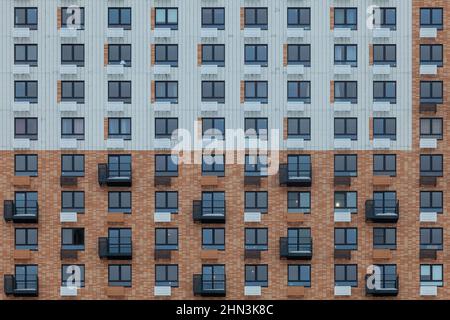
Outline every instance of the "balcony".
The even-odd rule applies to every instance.
[[[313,251],[312,242],[312,237],[298,238],[296,237],[292,238],[284,237],[280,237],[280,258],[295,259],[311,259]]]
[[[367,281],[370,275],[366,275],[365,280],[366,278],[366,294],[376,296],[397,296],[398,294],[399,283],[399,279],[398,275],[383,275],[380,280],[378,284],[374,281]]]
[[[365,205],[366,221],[378,222],[381,223],[394,223],[398,221],[399,215],[399,202],[397,201],[391,203],[385,203],[384,206],[375,206],[374,200],[367,200]]]
[[[304,170],[288,170],[288,164],[281,164],[279,168],[279,182],[280,186],[297,187],[311,187],[312,181],[312,172],[310,163]]]
[[[193,220],[197,222],[206,223],[225,223],[225,207],[223,208],[214,209],[208,208],[207,209],[203,207],[202,202],[201,200],[194,200],[193,203]]]
[[[193,291],[194,295],[207,296],[207,297],[218,296],[226,296],[226,282],[225,275],[207,275],[207,276],[200,274],[194,274],[193,277]]]
[[[132,184],[132,175],[131,170],[109,170],[108,164],[98,164],[98,181],[101,186],[105,185],[109,186],[126,187],[130,187]]]
[[[11,221],[15,223],[38,223],[38,212],[39,210],[37,201],[33,200],[22,201],[4,200],[4,217],[5,221]]]
[[[14,275],[4,275],[4,293],[7,295],[12,295],[16,297],[36,297],[39,295],[39,291],[38,276],[28,276],[26,280],[17,280]]]
[[[133,259],[132,258],[132,243],[131,239],[127,237],[115,238],[102,237],[98,239],[98,253],[100,258],[103,259],[129,260]]]

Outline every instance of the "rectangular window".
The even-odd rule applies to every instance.
[[[267,45],[263,44],[246,44],[245,47],[245,64],[254,65],[260,65],[264,67],[268,66],[268,49]]]
[[[132,251],[132,232],[131,228],[108,228],[108,251],[112,253],[127,253],[131,255]]]
[[[223,228],[203,228],[202,231],[202,249],[205,250],[225,250],[225,229]]]
[[[33,140],[37,140],[38,136],[38,119],[36,118],[15,118],[14,127],[15,125],[14,131],[15,129],[15,138],[27,138]]]
[[[351,44],[345,45],[339,44],[335,44],[334,49],[334,64],[337,65],[349,65],[353,67],[357,67],[357,45]]]
[[[178,103],[178,81],[155,81],[155,100],[158,101],[165,101],[173,103]]]
[[[334,84],[334,100],[337,101],[351,102],[352,104],[356,104],[358,101],[357,86],[358,82],[356,81],[335,81]]]
[[[225,283],[225,265],[202,265],[202,276],[201,280],[202,288],[208,290],[226,290]]]
[[[84,49],[85,51],[84,44],[62,44],[61,47],[61,64],[64,65],[75,65],[81,67],[85,66],[84,65],[85,59]]]
[[[155,138],[162,139],[172,138],[172,136],[178,128],[178,118],[155,118]]]
[[[178,279],[178,265],[155,265],[155,285],[158,286],[163,286],[178,287],[179,284]]]
[[[438,67],[442,67],[443,65],[443,45],[439,44],[424,44],[420,45],[420,64],[423,65],[437,65]]]
[[[310,287],[311,285],[311,265],[293,265],[289,264],[288,267],[288,286],[297,286]]]
[[[18,176],[37,176],[38,174],[38,155],[36,154],[18,154],[14,156],[15,160],[15,175]]]
[[[108,138],[119,138],[127,140],[131,140],[131,118],[108,118]]]
[[[176,228],[155,228],[155,248],[158,250],[178,250],[178,229]]]
[[[311,138],[311,122],[310,118],[288,118],[287,121],[288,129],[287,127],[287,132],[288,138],[310,140]]]
[[[85,211],[84,191],[63,191],[61,195],[61,211],[66,212],[74,212],[81,213]]]
[[[80,7],[79,10],[79,20],[75,19],[76,9],[73,7],[61,7],[61,26],[64,28],[74,28],[83,30],[85,25],[85,11],[84,7]]]
[[[287,9],[287,24],[288,28],[297,28],[310,29],[311,25],[311,9],[306,7],[302,8],[297,8],[291,7]]]
[[[267,155],[257,155],[251,154],[253,155],[245,155],[245,176],[267,176],[268,162]]]
[[[67,101],[80,103],[84,103],[85,101],[85,85],[84,81],[62,81],[61,84],[61,100],[63,101]]]
[[[223,192],[202,192],[202,214],[205,215],[225,215],[225,193]]]
[[[396,140],[396,118],[373,118],[373,137],[376,138],[383,138],[387,139]]]
[[[423,212],[433,212],[442,213],[443,211],[443,192],[441,191],[421,191],[420,194],[420,211]]]
[[[373,209],[375,215],[390,214],[391,215],[395,213],[398,214],[398,202],[396,196],[396,191],[385,191],[381,192],[373,192]]]
[[[221,67],[225,66],[225,45],[221,44],[203,44],[202,47],[202,64],[207,65],[216,65]]]
[[[202,155],[202,175],[217,176],[224,176],[225,174],[225,158],[224,154],[211,154],[210,153]]]
[[[245,228],[245,249],[248,250],[268,250],[268,229],[266,228]]]
[[[335,249],[340,250],[357,250],[357,228],[335,228],[334,231],[334,241]]]
[[[28,28],[32,30],[37,30],[38,28],[38,8],[36,7],[15,7],[14,10],[14,26],[17,28]]]
[[[267,191],[246,191],[245,194],[245,212],[254,212],[267,213],[268,211],[268,195]]]
[[[155,8],[155,24],[156,28],[169,28],[173,30],[177,30],[178,28],[178,8]]]
[[[131,103],[131,81],[108,81],[108,101],[112,102],[116,102]]]
[[[352,213],[357,213],[358,208],[357,207],[357,192],[353,191],[336,191],[334,194],[334,207],[335,211],[339,211],[340,210],[345,211],[349,211]]]
[[[308,252],[312,252],[312,247],[311,228],[288,228],[288,235],[287,240],[288,252],[296,251],[297,252],[301,251]]]
[[[311,103],[311,85],[310,81],[288,81],[288,91],[287,95],[288,97],[288,101],[300,101],[306,103]]]
[[[155,64],[158,65],[169,65],[175,67],[179,66],[178,65],[178,45],[176,44],[155,44]]]
[[[37,66],[38,64],[38,45],[36,44],[15,44],[14,47],[14,63],[18,65],[22,65]]]
[[[221,7],[211,7],[209,8],[203,7],[201,11],[202,17],[202,28],[216,28],[220,30],[224,30],[225,28],[225,8]]]
[[[443,102],[443,82],[441,81],[421,81],[420,84],[420,102],[424,104],[430,103],[431,104],[442,104]]]
[[[346,286],[357,287],[358,285],[358,280],[357,265],[355,264],[338,264],[334,266],[335,286]]]
[[[311,156],[309,155],[288,155],[288,177],[310,177],[311,175]]]
[[[14,84],[14,92],[15,96],[14,97],[14,101],[18,102],[25,101],[31,103],[37,103],[38,101],[38,81],[15,81]]]
[[[290,191],[289,191],[287,196],[288,200],[288,213],[303,213],[307,214],[311,212],[311,197],[310,192]]]
[[[345,7],[341,7],[343,8],[334,8],[334,28],[349,28],[352,30],[357,30],[357,8]]]
[[[373,175],[381,175],[396,176],[396,155],[394,154],[374,154],[373,159]]]
[[[268,119],[266,118],[245,118],[245,137],[249,139],[256,139],[267,140],[268,138]]]
[[[161,212],[161,211],[173,213],[178,213],[178,192],[176,191],[160,191],[155,193],[155,208],[157,212]]]
[[[258,101],[262,103],[268,103],[268,82],[266,81],[245,81],[244,85],[245,97],[245,101]]]
[[[380,8],[375,8],[374,11],[374,25],[379,28],[388,28],[392,30],[396,30],[396,8],[387,8],[384,7]]]
[[[15,214],[18,215],[28,215],[33,216],[37,215],[38,209],[38,193],[36,192],[15,192],[15,199],[14,203],[15,209]]]
[[[443,136],[443,119],[441,118],[421,118],[420,121],[420,138],[428,138],[442,140]]]
[[[210,139],[223,140],[225,137],[225,119],[223,118],[202,118],[202,135],[203,139]]]
[[[443,229],[441,228],[420,228],[420,250],[424,249],[425,250],[429,249],[436,250],[442,250],[443,248]]]
[[[212,101],[220,103],[225,103],[225,81],[202,81],[202,101]]]
[[[268,10],[269,9],[260,7],[256,8],[250,8],[248,7],[244,9],[244,24],[246,28],[256,28],[267,29],[268,27]]]
[[[373,228],[373,248],[376,249],[396,249],[396,236],[397,232],[396,228]]]
[[[421,8],[420,11],[420,27],[425,28],[435,28],[439,30],[443,30],[443,8]]]
[[[73,138],[79,140],[84,140],[85,131],[84,122],[84,118],[61,118],[61,138]]]
[[[422,155],[424,154],[420,155],[420,174],[421,176],[442,177],[443,175],[443,156],[441,155]]]
[[[15,249],[18,250],[38,250],[38,229],[36,228],[16,228],[15,231]]]
[[[111,191],[109,192],[108,193],[108,212],[110,212],[131,213],[132,207],[132,201],[131,192],[125,191]]]
[[[61,286],[66,287],[76,287],[81,288],[85,286],[85,266],[83,265],[76,265],[70,264],[72,265],[62,265],[61,270],[61,277],[62,281]],[[79,276],[79,278],[76,277]]]
[[[356,177],[357,175],[357,155],[356,155],[339,154],[334,156],[334,174],[336,177],[340,177],[344,176],[349,177]]]
[[[84,155],[72,155],[68,154],[66,155],[62,155],[61,158],[61,171],[63,176],[84,176]]]
[[[163,154],[165,155],[155,155],[155,176],[178,176],[178,157],[174,155],[168,154],[169,155]]]
[[[268,287],[268,265],[245,265],[245,286],[255,286]]]
[[[423,286],[437,286],[442,287],[443,285],[443,265],[434,264],[421,264],[420,267],[420,285]]]
[[[108,64],[115,65],[121,65],[125,67],[131,67],[132,56],[131,53],[131,45],[129,44],[109,44],[108,47]]]
[[[38,290],[38,265],[15,265],[15,289],[22,290]]]
[[[357,140],[357,118],[335,118],[334,121],[334,138],[337,139],[345,138],[353,140]]]
[[[396,104],[396,81],[374,81],[373,84],[373,101],[376,102],[388,102],[392,104]]]
[[[110,7],[109,9],[108,7],[108,27],[111,28],[122,28],[126,30],[131,30],[131,8],[121,7],[114,8]]]
[[[110,264],[109,266],[108,264],[108,285],[111,286],[116,286],[131,287],[132,281],[132,274],[131,265],[128,264],[124,265],[114,265]]]
[[[132,173],[132,166],[131,155],[108,155],[108,173],[110,178],[125,177],[131,177]]]
[[[288,44],[287,47],[287,61],[289,65],[302,65],[308,67],[310,67],[311,63],[311,46],[308,44]]]
[[[397,59],[396,58],[396,45],[394,44],[374,44],[373,47],[373,61],[374,65],[389,65],[395,68]]]
[[[84,250],[85,246],[85,232],[84,228],[63,228],[61,231],[61,248],[64,250]]]

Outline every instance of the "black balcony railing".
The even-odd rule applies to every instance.
[[[311,187],[312,181],[312,170],[310,164],[304,164],[299,168],[295,170],[290,170],[288,164],[281,164],[279,167],[279,184],[283,186]]]
[[[111,170],[108,164],[98,164],[98,181],[100,185],[115,186],[121,186],[128,187],[132,185],[132,170]]]
[[[311,259],[313,251],[312,241],[312,237],[281,237],[280,240],[280,257],[290,259]]]
[[[379,281],[376,281],[374,277],[370,280],[371,275],[366,275],[365,280],[366,278],[366,294],[370,295],[383,296],[397,296],[399,289],[399,278],[397,274],[384,274]]]
[[[385,223],[397,222],[399,217],[399,203],[397,200],[385,201],[381,201],[378,205],[377,201],[371,200],[367,200],[365,206],[366,219],[375,222],[387,222]]]
[[[193,220],[205,223],[225,223],[225,211],[226,213],[225,205],[215,206],[204,206],[201,200],[193,200]]]
[[[130,237],[120,237],[114,238],[102,237],[98,239],[99,258],[128,260],[132,259],[132,241]]]
[[[4,293],[7,295],[36,297],[39,293],[39,287],[38,278],[36,275],[30,276],[31,275],[26,276],[26,279],[18,279],[13,275],[4,275]]]
[[[226,296],[226,278],[224,274],[219,274],[221,275],[215,274],[214,276],[210,275],[195,274],[193,277],[193,291],[194,295],[209,296]]]
[[[4,217],[5,221],[12,221],[16,223],[38,223],[38,215],[39,209],[37,200],[19,200],[15,202],[12,200],[4,200]]]

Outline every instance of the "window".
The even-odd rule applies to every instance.
[[[173,103],[178,103],[178,81],[155,81],[155,97],[156,101],[167,101]]]
[[[311,209],[311,205],[310,192],[290,191],[289,191],[287,195],[288,201],[288,213],[303,213],[307,214],[310,213]]]
[[[62,155],[61,158],[61,164],[62,176],[84,176],[84,155]]]
[[[441,228],[420,228],[420,249],[423,250],[429,249],[436,250],[442,250],[443,248],[443,229]]]
[[[84,192],[82,191],[63,191],[61,196],[62,210],[64,212],[84,212],[85,208],[84,196]]]
[[[345,8],[334,8],[334,27],[337,28],[349,28],[353,30],[357,30],[357,8],[353,8],[347,7]]]
[[[340,155],[335,155],[334,160],[334,175],[337,177],[343,176],[352,177],[356,177],[357,175],[357,155],[338,154]]]
[[[262,7],[258,8],[245,8],[244,11],[244,23],[246,28],[250,27],[252,28],[257,27],[255,28],[267,29],[268,25],[268,12],[267,8],[263,8]]]
[[[338,250],[357,250],[357,228],[335,228],[334,233],[334,239],[335,249]]]
[[[36,216],[38,211],[38,196],[37,192],[15,192],[15,199],[14,203],[15,209],[15,214],[18,215],[25,215]]]
[[[108,27],[111,28],[122,28],[126,30],[131,30],[131,8],[108,8]]]
[[[202,157],[202,175],[220,176],[224,176],[225,174],[225,156],[222,154],[203,154]]]
[[[288,286],[299,286],[310,287],[311,285],[311,266],[309,265],[288,265]]]
[[[14,63],[16,64],[33,66],[37,66],[38,62],[38,48],[37,44],[15,44],[14,47]]]
[[[131,287],[132,279],[132,274],[131,265],[127,264],[128,265],[108,265],[108,285],[111,286],[118,286]]]
[[[131,103],[131,81],[108,81],[108,101],[113,102],[118,101],[116,102]]]
[[[268,266],[266,265],[245,265],[245,285],[248,286],[255,286],[268,287]]]
[[[131,177],[132,172],[131,155],[108,155],[108,173],[110,178],[121,177]]]
[[[421,8],[420,11],[420,27],[425,28],[435,28],[439,30],[443,30],[443,8]]]
[[[375,8],[374,11],[374,24],[376,27],[387,28],[394,30],[396,29],[396,8]]]
[[[177,30],[178,28],[178,8],[155,8],[155,25],[157,28],[160,27],[169,28],[173,30]]]
[[[267,140],[268,138],[268,119],[266,118],[245,118],[245,138]]]
[[[178,118],[155,118],[155,138],[163,139],[164,138],[172,138],[172,135],[176,133],[176,131],[178,128]]]
[[[85,266],[83,265],[76,265],[70,264],[72,265],[62,265],[61,270],[61,277],[62,281],[61,285],[65,287],[76,287],[81,288],[85,286]]]
[[[61,248],[64,250],[84,250],[85,244],[85,233],[84,228],[63,228],[61,232]]]
[[[245,81],[244,85],[245,95],[245,101],[258,101],[262,103],[267,103],[268,101],[268,82],[266,81]]]
[[[225,45],[221,44],[203,44],[202,47],[202,64],[209,65],[225,66]]]
[[[245,228],[245,249],[248,250],[268,250],[268,229],[266,228]]]
[[[289,65],[301,65],[309,67],[311,63],[311,48],[309,44],[288,44],[287,47],[287,61]]]
[[[178,45],[176,44],[156,44],[155,47],[155,64],[160,65],[169,65],[175,67],[179,66],[178,65]]]
[[[225,215],[225,193],[223,192],[202,192],[202,214],[205,215]]]
[[[158,250],[178,250],[178,229],[176,228],[156,228],[155,231],[155,248]]]
[[[203,139],[214,139],[223,140],[225,137],[225,119],[223,118],[202,118],[202,135]]]
[[[395,104],[396,102],[396,82],[394,81],[374,81],[373,86],[373,96],[374,102],[390,102],[391,104]]]
[[[61,26],[65,28],[69,28],[84,29],[85,23],[85,11],[83,7],[79,7],[79,18],[76,18],[76,8],[72,7],[62,7],[61,10]]]
[[[392,154],[374,154],[373,159],[373,175],[381,175],[396,176],[396,155]]]
[[[311,129],[310,118],[288,118],[287,121],[288,129],[287,127],[287,132],[288,138],[298,139],[299,138],[306,140],[310,140],[311,138]]]
[[[18,250],[38,250],[38,229],[36,228],[16,228],[15,231],[15,249]]]
[[[213,7],[211,8],[202,8],[201,15],[202,13],[202,28],[216,28],[220,30],[224,30],[225,28],[225,8],[221,7]]]
[[[373,196],[374,200],[373,202],[374,210],[373,208],[374,212],[375,215],[380,214],[394,214],[392,213],[398,214],[398,202],[396,196],[396,192],[394,191],[386,191],[384,192],[373,192]]]
[[[84,103],[85,99],[85,85],[84,81],[62,81],[61,84],[61,101],[68,101],[80,103]]]
[[[345,211],[349,211],[352,213],[357,213],[358,208],[357,207],[357,192],[353,191],[338,191],[334,193],[334,207],[335,211],[339,211],[340,210]]]
[[[131,205],[132,200],[131,197],[131,192],[125,191],[120,191],[114,192],[110,191],[109,193],[108,191],[108,212],[112,212],[131,213],[132,203]]]
[[[396,249],[396,228],[373,228],[373,248],[376,249]]]
[[[253,154],[251,155],[245,155],[245,176],[267,176],[268,162],[267,155],[257,155]]]
[[[396,140],[396,118],[373,118],[373,137],[376,138],[387,138],[392,140]]]
[[[420,175],[422,176],[441,177],[443,174],[443,156],[441,155],[420,155]]]
[[[334,100],[337,101],[348,101],[354,104],[358,103],[357,102],[358,97],[357,90],[357,81],[335,81],[334,84]]]
[[[245,64],[254,65],[260,65],[266,67],[268,64],[268,50],[267,45],[260,44],[256,45],[252,44],[246,44],[245,47]]]
[[[422,44],[424,45],[420,45],[420,64],[423,65],[436,65],[440,67],[444,66],[443,65],[443,45],[439,44]]]
[[[311,103],[311,85],[310,81],[288,81],[288,101],[300,101],[306,103]]]
[[[334,276],[335,274],[335,286],[347,286],[356,287],[358,286],[358,282],[357,265],[351,264],[345,265],[347,264],[336,264],[334,270],[335,268]]]
[[[84,44],[62,44],[61,47],[61,64],[64,65],[75,65],[81,67],[85,66],[84,65],[85,58],[84,51]]]
[[[336,139],[345,138],[353,140],[357,140],[357,118],[335,118],[334,121],[334,138]]]
[[[179,284],[178,279],[178,265],[155,265],[155,285],[158,286],[163,286],[178,287]]]
[[[443,211],[443,195],[442,191],[421,191],[420,194],[420,211],[423,212],[433,212],[442,213]]]
[[[38,265],[15,265],[15,289],[20,290],[38,290]]]
[[[225,250],[225,229],[223,228],[203,228],[202,231],[202,249],[205,250]]]
[[[18,28],[28,28],[32,30],[37,30],[38,26],[38,8],[34,7],[18,7],[14,8],[14,26]]]
[[[287,24],[288,28],[299,28],[310,29],[311,23],[311,9],[309,8],[288,8],[287,11]]]
[[[225,101],[225,81],[202,81],[202,101],[214,101],[220,103],[224,103]]]
[[[38,136],[38,119],[36,118],[15,118],[15,138],[27,138],[33,140],[37,140]]]
[[[311,175],[311,156],[309,155],[288,155],[288,177],[310,177]]]
[[[84,140],[84,118],[61,118],[61,138],[73,138],[79,140]]]
[[[373,61],[374,65],[386,65],[386,64],[391,66],[394,67],[396,66],[396,45],[394,44],[374,44],[373,47]]]
[[[155,175],[158,176],[178,176],[178,157],[174,155],[169,154],[167,155],[155,155]]]
[[[311,228],[288,228],[287,246],[288,252],[293,252],[291,251],[297,252],[301,251],[308,252],[312,252],[312,247]]]
[[[441,140],[443,137],[443,119],[441,118],[421,118],[420,121],[420,138],[428,138]]]
[[[443,82],[441,81],[421,81],[420,84],[420,102],[423,103],[427,103],[442,104],[443,102]]]
[[[121,138],[127,140],[131,140],[131,118],[108,118],[108,138]]]
[[[268,211],[268,193],[265,191],[246,191],[245,194],[245,212],[256,212],[267,213]]]
[[[164,211],[172,213],[177,213],[178,211],[178,192],[174,191],[167,191],[161,192],[161,191],[155,193],[155,207],[156,211],[161,212],[159,211]]]
[[[108,251],[111,253],[127,253],[131,255],[132,251],[132,230],[129,228],[108,228]]]
[[[37,176],[38,174],[38,155],[34,154],[18,154],[14,156],[15,160],[15,175],[18,176]]]
[[[436,265],[428,264],[421,264],[420,267],[420,285],[423,286],[437,286],[442,287],[443,285],[443,265],[439,265],[435,264]]]
[[[15,88],[15,99],[14,101],[18,102],[22,101],[26,101],[30,103],[37,103],[38,101],[38,82],[36,81],[16,81],[14,82]]]
[[[339,44],[339,45],[336,44],[334,48],[334,61],[335,65],[349,65],[355,67],[357,66],[357,45],[343,45]]]
[[[202,288],[205,290],[225,290],[225,265],[202,265]]]
[[[125,67],[131,67],[132,56],[131,55],[131,45],[129,44],[109,44],[108,47],[108,64],[115,65],[122,65]]]

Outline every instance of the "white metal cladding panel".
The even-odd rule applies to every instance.
[[[333,150],[333,122],[334,114],[330,101],[330,81],[343,76],[334,76],[334,43],[358,43],[358,68],[346,79],[358,81],[358,106],[349,116],[358,116],[358,142],[353,145],[357,149],[371,149],[368,134],[372,103],[372,70],[369,66],[369,45],[372,41],[372,31],[365,27],[367,7],[373,3],[397,8],[397,28],[391,39],[374,40],[381,43],[396,43],[398,64],[390,76],[382,76],[379,80],[397,80],[397,107],[388,115],[397,117],[397,140],[393,145],[395,149],[409,149],[411,145],[411,6],[410,1],[383,1],[325,0],[321,1],[303,0],[270,1],[266,0],[192,0],[188,1],[172,0],[117,0],[99,1],[77,0],[29,0],[17,1],[9,0],[0,2],[3,18],[0,23],[2,43],[0,57],[4,64],[1,73],[1,126],[0,149],[11,149],[14,134],[12,104],[14,100],[14,79],[39,80],[39,102],[37,106],[32,106],[30,116],[39,116],[39,140],[36,145],[38,149],[59,149],[60,115],[56,101],[56,85],[58,80],[85,80],[86,104],[80,107],[76,116],[85,117],[86,140],[81,144],[82,148],[90,150],[105,149],[106,144],[103,138],[103,118],[109,116],[106,111],[107,97],[107,81],[117,79],[132,80],[132,104],[126,106],[123,115],[132,117],[132,141],[127,143],[126,148],[139,150],[152,148],[154,132],[154,114],[150,99],[151,80],[165,79],[165,76],[152,76],[150,62],[150,43],[179,43],[179,67],[174,69],[167,80],[179,80],[179,103],[169,116],[179,117],[179,126],[192,131],[195,120],[201,116],[201,80],[210,77],[201,76],[197,61],[197,43],[226,43],[226,66],[213,80],[226,80],[226,105],[220,107],[217,116],[225,116],[227,128],[243,127],[245,116],[269,117],[269,128],[282,128],[283,118],[287,116],[287,80],[310,80],[312,85],[311,96],[312,103],[301,116],[311,117],[312,131],[312,142],[305,142],[305,149],[320,150]],[[264,105],[261,114],[244,114],[240,101],[240,81],[246,79],[267,80],[269,84],[269,105]],[[330,6],[358,6],[358,30],[351,40],[335,40],[329,25]],[[60,39],[56,23],[56,7],[76,4],[85,7],[85,28],[76,39]],[[132,43],[132,67],[122,76],[107,76],[103,61],[103,48],[105,43]],[[179,27],[170,39],[153,39],[150,27],[150,8],[160,6],[179,7]],[[303,76],[287,76],[283,63],[283,43],[310,43],[312,52],[311,69],[307,68]],[[269,30],[263,31],[261,39],[244,39],[240,26],[240,8],[246,6],[269,7]],[[31,39],[15,39],[11,36],[14,24],[14,6],[37,6],[39,10],[38,31],[32,31]],[[244,43],[267,43],[269,48],[269,67],[264,69],[261,76],[244,76]],[[61,76],[59,72],[61,43],[85,43],[85,68],[79,68],[77,76]],[[132,6],[132,30],[126,31],[124,39],[107,39],[107,6]],[[33,68],[29,76],[12,76],[14,58],[14,43],[38,43],[38,68]],[[311,6],[311,31],[306,31],[304,39],[286,39],[287,7]],[[226,29],[219,32],[218,39],[201,39],[201,7],[226,7]],[[283,137],[280,133],[280,146]]]

